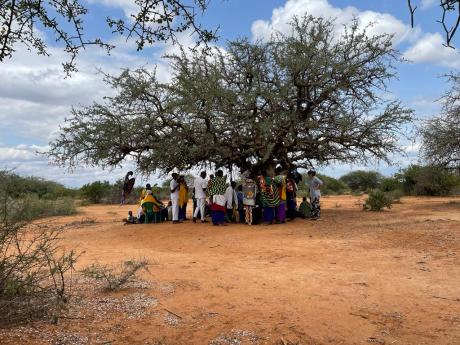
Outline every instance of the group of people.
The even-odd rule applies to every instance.
[[[203,223],[207,222],[206,218],[210,215],[213,225],[220,226],[232,222],[246,223],[250,225],[263,223],[268,224],[285,223],[287,219],[293,219],[298,217],[316,220],[320,218],[321,213],[320,202],[322,181],[316,176],[316,172],[312,170],[308,171],[310,195],[309,202],[305,196],[302,202],[297,208],[297,185],[302,177],[295,169],[284,173],[282,167],[277,167],[273,175],[269,173],[252,175],[247,173],[239,185],[234,181],[227,182],[227,178],[221,169],[207,178],[207,173],[203,170],[195,180],[192,187],[193,211],[192,222],[200,221]],[[186,209],[189,196],[189,188],[183,176],[173,172],[169,185],[170,193],[170,200],[167,206],[163,204],[150,184],[147,184],[141,195],[137,218],[134,218],[131,211],[125,221],[129,223],[159,222],[170,220],[174,224],[180,223],[186,219]]]

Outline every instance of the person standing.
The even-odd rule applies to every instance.
[[[247,172],[245,175],[244,184],[242,188],[243,194],[242,206],[244,207],[244,215],[243,220],[246,224],[250,225],[254,224],[253,212],[256,206],[257,192],[257,186],[255,181],[251,173]]]
[[[193,217],[193,222],[196,222],[197,218],[199,213],[202,223],[206,222],[205,218],[206,214],[206,191],[208,184],[206,180],[206,171],[201,171],[200,176],[195,179],[194,184],[195,195],[196,203],[196,208]]]
[[[211,213],[212,217],[212,221],[214,225],[225,225],[226,200],[225,196],[226,186],[226,177],[224,175],[222,170],[218,170],[215,177],[210,181],[208,192],[212,196]]]
[[[258,178],[260,194],[261,194],[261,201],[263,208],[263,221],[269,225],[274,224],[275,216],[275,208],[279,205],[280,199],[279,201],[279,196],[278,189],[273,184],[273,180],[267,173],[266,176],[260,175]]]
[[[236,193],[235,189],[236,185],[236,181],[231,181],[230,186],[228,186],[225,192],[226,203],[227,213],[227,218],[229,222],[235,222],[234,212],[235,206],[237,207],[238,206],[238,202]]]
[[[286,202],[287,198],[286,187],[286,178],[282,173],[283,169],[281,167],[277,167],[276,169],[276,173],[277,175],[274,180],[277,188],[278,188],[278,192],[280,200],[278,205],[275,209],[276,218],[278,222],[283,223],[285,223],[286,217]]]
[[[241,223],[245,223],[245,213],[243,201],[244,200],[243,187],[244,186],[240,185],[237,188],[237,193],[238,209],[238,213],[239,219],[237,220]]]
[[[186,215],[186,211],[188,200],[188,191],[189,189],[186,182],[185,177],[181,175],[179,177],[177,181],[179,184],[179,222],[186,220],[187,220]]]
[[[170,183],[170,188],[172,208],[172,216],[173,224],[175,224],[179,223],[179,189],[178,176],[177,172],[172,174],[172,179]]]
[[[121,200],[121,205],[125,205],[124,204],[127,198],[130,194],[133,188],[135,182],[135,178],[131,176],[133,176],[133,172],[131,171],[129,171],[125,176],[123,186],[123,188]]]
[[[316,220],[320,218],[321,213],[320,204],[320,200],[321,194],[320,189],[324,182],[316,176],[316,172],[312,170],[308,170],[309,186],[310,193],[311,213],[311,219]]]

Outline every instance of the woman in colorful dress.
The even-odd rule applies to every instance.
[[[273,224],[275,220],[275,209],[279,204],[279,195],[278,190],[273,184],[273,179],[269,176],[259,176],[258,179],[261,198],[261,202],[263,207],[263,222],[269,224]]]
[[[222,170],[218,170],[214,178],[209,181],[208,193],[212,198],[211,211],[212,223],[217,226],[225,225],[226,203],[226,198],[225,193],[227,188],[226,181],[226,176],[224,176]]]

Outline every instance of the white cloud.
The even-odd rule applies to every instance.
[[[439,0],[422,0],[421,3],[421,9],[423,9],[424,10],[434,6],[438,1]]]
[[[413,41],[420,33],[420,29],[413,29],[408,25],[404,23],[390,14],[371,11],[360,11],[356,8],[351,6],[340,8],[332,6],[328,0],[288,0],[284,6],[273,10],[271,19],[270,21],[258,20],[252,24],[252,34],[254,39],[261,39],[266,40],[275,32],[279,32],[288,33],[290,29],[289,23],[295,15],[300,16],[308,14],[318,17],[330,18],[335,20],[337,36],[343,33],[343,24],[349,24],[353,19],[357,17],[360,27],[364,28],[372,22],[373,26],[368,28],[369,35],[374,35],[386,33],[390,34],[394,34],[394,43],[398,44],[404,41]]]
[[[137,13],[139,10],[139,6],[137,5],[136,4],[134,0],[88,0],[89,3],[99,3],[108,6],[117,8],[121,8],[124,12],[125,16],[128,18],[133,14]]]
[[[404,53],[404,57],[407,59],[417,63],[431,63],[454,69],[460,69],[460,54],[458,50],[443,46],[444,41],[439,33],[429,33],[424,35],[411,47]]]

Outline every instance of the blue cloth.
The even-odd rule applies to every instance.
[[[225,212],[223,211],[211,211],[212,217],[212,223],[215,225],[217,225],[225,223]]]
[[[263,221],[266,222],[271,222],[274,220],[275,216],[275,208],[273,207],[264,207],[263,210]]]

